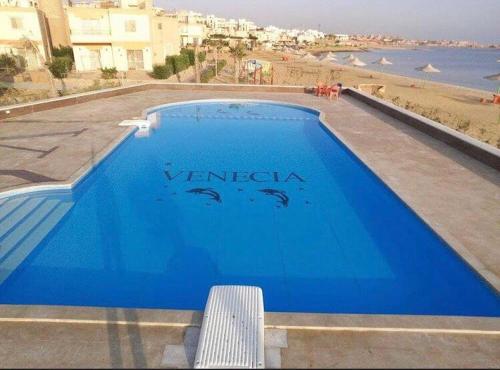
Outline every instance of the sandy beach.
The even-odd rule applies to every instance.
[[[274,70],[274,84],[313,86],[319,81],[329,84],[339,82],[346,86],[352,86],[356,87],[360,84],[376,84],[385,85],[385,94],[378,96],[400,106],[439,122],[491,145],[500,148],[500,106],[484,101],[491,101],[494,94],[479,90],[384,73],[332,63],[326,64],[316,61],[302,61],[298,56],[270,51],[255,51],[246,55],[247,59],[260,59],[272,62]],[[218,78],[215,82],[232,82],[231,78]],[[289,57],[288,61],[281,60],[284,55]],[[226,56],[230,63],[231,58]]]

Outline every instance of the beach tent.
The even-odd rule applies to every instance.
[[[430,64],[427,64],[427,65],[420,67],[416,68],[417,71],[420,71],[426,73],[438,73],[442,72],[438,69],[434,67]]]
[[[382,57],[382,58],[372,63],[375,63],[373,64],[386,65],[392,65],[393,63],[388,60],[384,57]]]
[[[365,63],[358,58],[354,58],[353,60],[348,63],[351,65],[357,67],[362,67],[366,66],[366,63]]]

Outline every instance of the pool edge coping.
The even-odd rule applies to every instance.
[[[47,191],[67,190],[71,190],[75,188],[88,176],[111,154],[127,139],[136,131],[136,127],[131,126],[122,133],[112,140],[99,151],[94,158],[92,158],[86,162],[69,177],[69,179],[56,182],[55,181],[26,186],[15,186],[0,192],[0,200],[14,196],[19,196],[25,194],[34,194]]]
[[[460,334],[500,335],[500,318],[494,317],[448,316],[423,315],[345,314],[315,313],[280,312],[265,312],[265,328],[270,329],[333,331],[358,331],[439,333]],[[203,311],[193,310],[151,309],[116,308],[72,306],[30,305],[18,305],[0,304],[0,323],[16,323],[20,324],[33,323],[44,323],[76,325],[88,324],[93,325],[107,325],[111,324],[122,325],[187,327],[200,327],[203,319]],[[114,315],[108,315],[111,311]]]

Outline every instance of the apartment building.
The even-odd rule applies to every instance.
[[[20,55],[24,57],[27,63],[26,69],[31,70],[40,68],[46,61],[50,59],[50,41],[48,29],[45,20],[43,12],[37,8],[38,3],[28,0],[0,0],[0,54],[7,54]]]
[[[180,52],[181,41],[180,36],[180,27],[177,18],[168,17],[163,9],[155,9],[155,14],[152,18],[153,57],[153,64],[161,64],[165,62],[166,56],[174,55],[178,55]]]
[[[153,60],[151,20],[152,9],[146,7],[142,8],[131,6],[129,2],[124,1],[117,6],[105,7],[98,7],[99,3],[82,4],[78,6],[71,6],[67,8],[67,14],[70,33],[70,38],[75,58],[75,66],[77,71],[93,71],[103,68],[116,67],[118,71],[137,70],[152,70]]]
[[[179,24],[180,40],[181,46],[184,47],[190,45],[201,44],[207,36],[207,29],[205,23],[205,17],[200,13],[195,12],[191,11],[178,11],[180,12],[173,13],[168,16],[176,18]]]

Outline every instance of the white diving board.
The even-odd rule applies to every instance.
[[[215,286],[211,288],[206,306],[195,359],[195,368],[265,368],[264,351],[264,310],[262,290],[258,287],[248,286]]]

